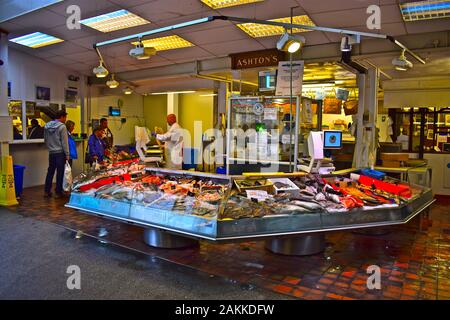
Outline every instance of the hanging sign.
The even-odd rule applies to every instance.
[[[230,55],[231,59],[232,69],[242,69],[262,67],[273,66],[277,66],[279,62],[285,58],[285,53],[276,49],[270,49],[268,50],[264,50],[248,52],[232,54]]]
[[[304,61],[292,61],[292,69],[291,66],[290,61],[281,61],[278,65],[278,73],[276,87],[276,96],[289,96],[291,92],[291,68],[292,70],[292,96],[300,96],[302,93],[302,84],[304,69]]]

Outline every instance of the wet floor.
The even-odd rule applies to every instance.
[[[108,243],[100,243],[97,239],[87,236],[76,237],[76,233],[54,224],[20,216],[0,208],[0,271],[0,299],[182,299],[242,299],[261,300],[287,298],[285,296],[263,289],[241,284],[231,279],[227,279],[198,271],[162,260],[156,257],[143,254]],[[80,271],[80,289],[68,290],[67,282],[72,273],[66,273],[69,266],[78,266]]]
[[[429,217],[423,219],[415,218],[406,225],[377,229],[373,231],[334,232],[327,234],[327,247],[324,253],[306,257],[296,257],[277,255],[266,250],[263,242],[255,242],[224,244],[201,243],[199,247],[180,250],[172,250],[152,248],[142,242],[143,230],[138,227],[83,214],[71,209],[63,207],[65,200],[56,199],[46,200],[41,197],[41,188],[25,189],[20,205],[12,210],[20,215],[42,221],[51,222],[72,230],[81,230],[84,234],[96,236],[102,226],[109,232],[102,240],[141,253],[151,259],[156,258],[200,274],[211,275],[242,287],[268,291],[274,294],[282,294],[285,298],[319,299],[450,299],[450,216],[449,201],[444,199],[439,201],[431,209]],[[381,273],[381,290],[367,288],[367,268],[372,265],[379,266]]]

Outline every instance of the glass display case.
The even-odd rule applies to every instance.
[[[227,171],[231,174],[240,174],[247,171],[261,171],[266,167],[270,171],[274,171],[274,165],[280,170],[286,172],[294,171],[298,156],[299,108],[299,100],[294,96],[291,102],[290,97],[247,97],[231,98],[229,102],[228,115],[227,156]]]
[[[274,175],[250,177],[217,175],[188,171],[182,171],[154,168],[147,168],[142,165],[133,163],[118,167],[111,167],[101,171],[85,173],[75,179],[68,207],[78,209],[84,212],[111,218],[148,228],[156,228],[191,237],[215,241],[222,240],[274,237],[278,236],[389,225],[405,223],[425,209],[434,201],[432,193],[429,188],[404,183],[387,177],[383,180],[377,180],[362,176],[357,181],[346,176],[323,176],[294,173],[282,176]]]

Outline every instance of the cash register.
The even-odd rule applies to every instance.
[[[310,132],[307,141],[307,154],[309,154],[309,158],[299,158],[298,170],[310,173],[327,174],[334,172],[335,168],[331,158],[330,157],[330,151],[333,149],[342,149],[342,131],[336,131],[328,130],[324,131]]]

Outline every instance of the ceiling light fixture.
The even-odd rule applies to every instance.
[[[295,36],[286,32],[285,32],[278,41],[277,44],[277,49],[281,51],[289,52],[290,53],[294,53],[298,51],[303,47],[306,42],[306,39],[302,36]]]
[[[144,45],[141,40],[137,42],[135,48],[132,48],[129,52],[130,56],[139,60],[145,60],[156,54],[156,49],[152,47],[144,47]]]
[[[99,66],[95,67],[93,70],[93,72],[97,78],[105,78],[109,73],[109,72],[104,65],[104,63],[101,59],[100,62]]]
[[[341,51],[344,52],[350,52],[352,50],[352,46],[349,42],[349,38],[350,37],[346,36],[342,38],[341,43]]]
[[[133,89],[129,87],[125,87],[127,88],[123,89],[123,93],[126,95],[131,95],[133,93]]]
[[[161,92],[151,93],[151,95],[157,95],[174,94],[183,94],[194,93],[197,91],[174,91],[172,92]]]
[[[115,79],[115,75],[113,74],[112,73],[111,78],[108,82],[107,80],[106,84],[107,86],[112,89],[116,88],[121,84],[116,80]]]
[[[253,38],[281,35],[285,32],[285,28],[281,26],[267,25],[256,23],[245,23],[236,25]],[[310,26],[315,26],[315,25],[308,15],[304,15],[292,17],[292,23]],[[285,18],[280,18],[269,20],[268,21],[283,23],[291,23],[291,17],[283,17]],[[295,33],[313,31],[305,29],[293,28],[292,32]]]
[[[413,64],[409,61],[407,59],[405,55],[405,50],[402,50],[402,51],[400,56],[393,59],[392,62],[393,65],[397,71],[406,71],[412,68],[413,66]]]
[[[59,43],[65,41],[61,39],[50,35],[48,35],[40,32],[37,32],[18,37],[10,40],[12,42],[29,47],[34,49],[54,44]]]
[[[80,23],[87,26],[102,32],[105,33],[138,26],[151,23],[150,22],[126,10],[120,10],[101,15],[86,19],[81,20]]]
[[[150,47],[155,49],[158,51],[177,49],[181,48],[194,46],[192,43],[186,40],[181,37],[176,35],[171,35],[173,36],[169,36],[151,39],[143,40],[141,42],[145,48]],[[132,44],[137,46],[140,42],[132,42]]]
[[[263,0],[201,0],[201,2],[202,2],[213,9],[217,9],[235,6],[248,4],[265,1]]]

